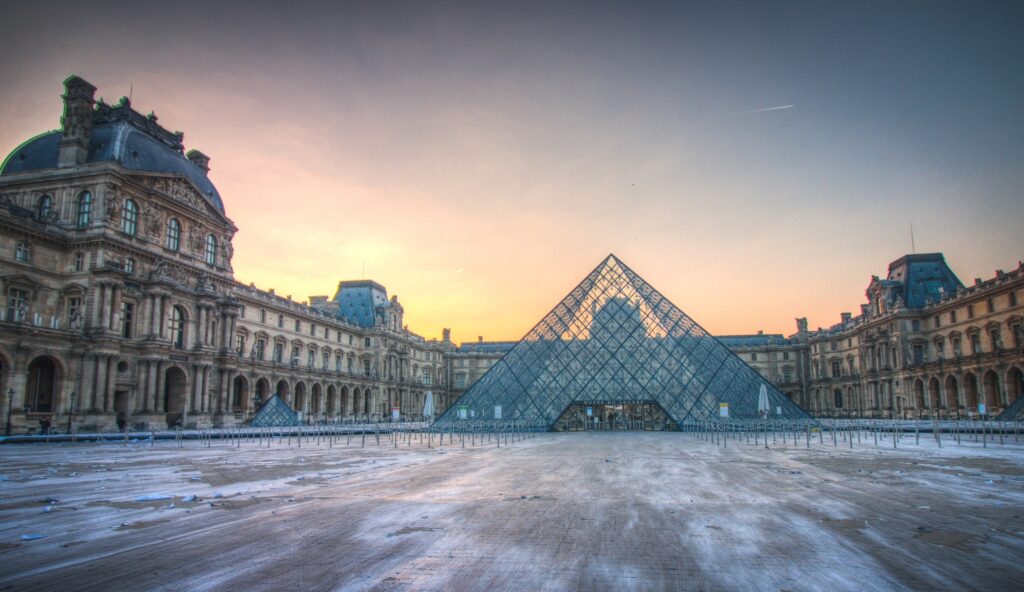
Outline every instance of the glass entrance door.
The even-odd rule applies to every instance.
[[[657,403],[649,401],[624,403],[573,403],[561,415],[555,425],[555,431],[661,431],[678,429]]]

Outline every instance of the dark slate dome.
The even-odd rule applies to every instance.
[[[180,132],[172,133],[157,125],[155,116],[144,116],[131,109],[128,99],[123,99],[117,106],[98,103],[94,112],[91,133],[89,139],[87,163],[115,162],[131,171],[180,175],[190,180],[202,194],[221,214],[226,213],[219,192],[209,179],[206,170],[185,156]],[[8,156],[0,167],[0,175],[58,168],[58,145],[62,137],[60,129],[42,134],[23,143]]]

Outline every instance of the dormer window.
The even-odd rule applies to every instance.
[[[217,239],[211,234],[206,236],[205,251],[205,260],[208,265],[215,265],[217,260]]]
[[[21,240],[17,241],[15,249],[15,260],[21,262],[29,262],[30,258],[30,250],[27,241]]]
[[[44,194],[39,199],[37,205],[37,210],[36,212],[38,220],[45,220],[49,217],[52,210],[52,200],[51,196]]]
[[[134,200],[126,199],[122,207],[121,226],[121,231],[126,235],[135,236],[137,228],[138,216],[138,207]]]

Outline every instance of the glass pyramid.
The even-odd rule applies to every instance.
[[[254,427],[276,427],[295,426],[299,425],[298,414],[279,396],[275,393],[260,409],[257,413],[250,421],[250,425]]]
[[[760,386],[766,385],[773,418],[808,419],[804,411],[618,259],[611,254],[580,283],[439,418],[440,425],[455,423],[462,417],[525,421],[529,426],[552,428],[564,411],[572,404],[656,403],[677,426],[691,420],[707,420],[719,417],[719,403],[728,403],[730,419],[757,419]]]

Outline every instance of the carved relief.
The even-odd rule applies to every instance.
[[[224,235],[221,240],[223,259],[224,257],[225,262],[229,262],[233,255],[233,246],[231,242],[231,237],[227,235]]]
[[[116,189],[111,188],[107,192],[105,198],[105,212],[107,221],[111,223],[116,223],[121,209],[121,201],[117,194]]]
[[[169,263],[166,261],[160,261],[149,275],[149,278],[155,280],[169,280],[181,284],[185,284],[187,280],[187,275],[184,269],[180,266]]]
[[[197,210],[205,210],[205,199],[187,184],[179,180],[164,178],[157,178],[152,181],[151,186],[153,189],[162,193]]]
[[[147,203],[143,208],[143,224],[147,235],[155,238],[160,236],[161,229],[163,222],[163,218],[158,208],[151,203]]]
[[[188,239],[188,244],[192,251],[199,253],[203,251],[204,245],[204,241],[202,231],[195,226],[191,226],[189,230]]]

